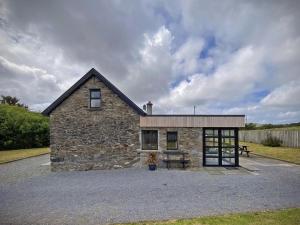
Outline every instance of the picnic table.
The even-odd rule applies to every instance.
[[[246,152],[247,157],[249,157],[249,153],[252,151],[248,150],[248,146],[244,145],[241,146],[239,146],[240,156],[241,154],[242,156],[243,152]]]

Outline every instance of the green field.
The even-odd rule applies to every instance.
[[[231,214],[219,216],[212,216],[204,217],[189,219],[171,220],[161,221],[149,221],[134,223],[127,223],[134,225],[161,225],[165,224],[174,225],[300,225],[300,208],[293,208],[295,209],[290,209],[271,211],[266,211],[253,213],[249,213]]]
[[[40,155],[45,154],[50,152],[49,148],[45,147],[47,148],[40,148],[26,149],[14,150],[4,151],[0,151],[0,164],[3,163],[5,163],[17,160],[26,158]]]
[[[300,126],[292,126],[290,127],[284,127],[278,128],[264,129],[265,130],[300,130]]]
[[[294,163],[299,164],[300,164],[300,148],[279,147],[272,147],[266,146],[259,144],[247,142],[240,142],[240,145],[247,145],[249,150],[254,153],[260,155],[269,157]]]

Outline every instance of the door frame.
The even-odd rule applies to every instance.
[[[202,156],[203,162],[203,166],[208,167],[239,167],[239,153],[238,149],[239,145],[239,128],[233,127],[206,127],[204,128],[203,129],[202,135],[203,137],[203,158]],[[206,145],[205,134],[205,130],[209,130],[210,129],[218,130],[218,165],[206,165],[206,153],[205,149]],[[235,164],[233,165],[222,165],[222,130],[227,130],[229,129],[234,130],[234,139],[235,144],[234,148],[235,150],[234,154]]]

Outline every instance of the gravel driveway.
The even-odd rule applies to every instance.
[[[153,172],[137,168],[105,171],[67,172],[53,173],[49,171],[49,166],[43,165],[49,161],[48,155],[6,164],[0,166],[0,224],[99,224],[146,220],[191,217],[232,212],[293,207],[300,207],[300,166],[262,158],[254,158],[240,159],[254,172],[245,172],[245,170],[229,170],[222,168],[203,169],[198,171],[167,170],[163,169]]]

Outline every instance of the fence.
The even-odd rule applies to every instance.
[[[239,133],[239,140],[242,141],[248,142],[259,143],[259,144],[268,137],[268,135],[279,138],[282,142],[282,146],[298,148],[300,148],[300,130],[240,130]]]

